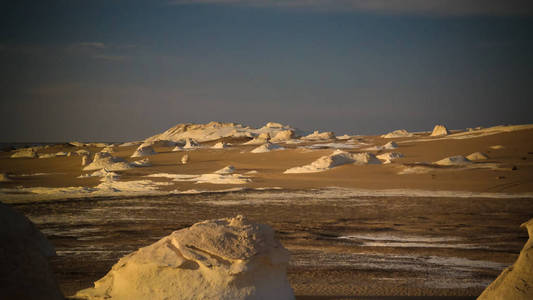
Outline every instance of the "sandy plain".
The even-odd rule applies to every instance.
[[[287,149],[256,154],[248,152],[257,146],[239,145],[247,139],[222,139],[234,145],[227,149],[209,149],[216,141],[201,144],[205,147],[189,152],[190,162],[185,165],[178,163],[184,152],[171,152],[172,147],[154,147],[158,154],[148,157],[154,166],[120,171],[122,181],[146,179],[147,175],[156,173],[195,174],[210,173],[232,164],[240,175],[253,170],[250,183],[235,185],[183,182],[170,182],[168,178],[151,178],[169,184],[161,187],[162,191],[189,190],[214,191],[232,188],[246,188],[235,192],[123,197],[109,197],[43,200],[37,196],[30,199],[10,197],[18,187],[94,187],[100,183],[99,178],[77,178],[81,173],[80,156],[41,159],[9,158],[11,152],[0,152],[0,172],[10,173],[11,182],[1,182],[2,202],[8,202],[35,222],[56,247],[58,254],[53,263],[65,296],[87,287],[107,272],[117,259],[172,232],[202,220],[244,214],[256,221],[270,224],[292,256],[289,271],[290,283],[299,299],[341,299],[361,297],[383,297],[444,296],[467,300],[476,296],[507,266],[515,260],[528,235],[518,227],[533,216],[533,129],[526,129],[464,138],[430,138],[427,132],[406,138],[386,139],[376,136],[357,136],[353,138],[358,147],[344,150],[352,153],[363,152],[363,148],[395,141],[404,157],[390,164],[374,165],[343,165],[324,172],[301,174],[282,174],[286,169],[307,164],[334,150],[303,148],[318,142],[282,145]],[[437,166],[428,164],[453,155],[466,155],[478,151],[488,154],[490,159],[467,166]],[[129,161],[136,146],[119,147],[113,155]],[[78,148],[63,144],[51,146],[41,152],[73,151]],[[400,175],[402,171],[414,167],[422,171]],[[102,148],[90,147],[85,149],[95,153]]]

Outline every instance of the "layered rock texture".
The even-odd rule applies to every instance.
[[[176,231],[153,244],[143,248],[120,259],[106,276],[96,282],[94,287],[80,291],[75,296],[87,299],[294,299],[293,292],[287,280],[286,271],[290,254],[274,237],[274,231],[267,225],[252,223],[242,216],[232,218],[213,220],[197,223],[188,228]]]

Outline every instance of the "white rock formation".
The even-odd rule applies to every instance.
[[[88,155],[92,154],[88,151],[83,149],[81,149],[74,152],[77,153],[79,155]]]
[[[296,136],[294,130],[288,129],[286,130],[280,131],[269,140],[272,142],[281,142],[289,140]]]
[[[182,148],[187,149],[191,149],[198,148],[199,146],[198,142],[193,139],[189,138],[186,138],[185,146]]]
[[[310,173],[321,172],[326,171],[334,167],[346,164],[381,164],[381,161],[372,154],[368,153],[359,153],[353,154],[339,150],[335,150],[332,154],[325,156],[321,157],[310,164],[298,167],[295,167],[288,169],[284,172],[285,174],[296,173]]]
[[[392,162],[394,160],[400,158],[404,157],[403,156],[401,153],[395,152],[391,152],[387,153],[385,153],[375,156],[379,159],[382,160],[384,164],[388,164]]]
[[[41,154],[38,154],[38,158],[41,159],[51,158],[56,157],[56,154],[54,153],[45,153]]]
[[[188,153],[186,153],[182,156],[181,161],[182,164],[187,164],[189,160],[189,156]]]
[[[83,147],[87,144],[81,142],[73,141],[74,142],[69,142],[70,145],[76,147]]]
[[[482,160],[487,160],[489,158],[485,153],[479,152],[474,152],[466,157],[467,159],[471,161]]]
[[[82,169],[85,171],[104,169],[104,168],[110,171],[119,171],[129,169],[132,167],[127,163],[122,160],[122,159],[111,156],[108,152],[100,152],[95,154],[93,161]]]
[[[319,131],[314,131],[313,133],[306,136],[302,137],[302,139],[307,140],[324,140],[335,139],[335,136],[333,132],[324,132],[320,133]]]
[[[253,139],[242,144],[245,145],[260,145],[266,143],[270,140],[270,136],[268,132],[264,132],[266,133],[262,133]]]
[[[36,151],[32,148],[25,148],[17,150],[11,155],[11,158],[36,158],[37,156]]]
[[[228,145],[226,143],[222,142],[219,142],[217,143],[210,148],[213,149],[223,149],[228,148]]]
[[[251,153],[262,153],[269,152],[273,150],[283,150],[284,148],[276,144],[270,143],[268,142],[264,144],[252,150],[251,149]]]
[[[383,135],[380,136],[383,138],[395,138],[410,137],[414,135],[410,133],[407,130],[403,129],[399,129]]]
[[[150,158],[146,158],[137,161],[131,162],[130,165],[134,167],[148,167],[152,166],[152,164],[149,159]]]
[[[141,157],[153,155],[157,154],[153,148],[152,146],[141,144],[131,156],[133,158],[137,157]]]
[[[472,162],[468,159],[463,156],[459,155],[455,156],[453,156],[445,158],[435,162],[436,165],[448,166],[457,165],[462,165],[471,164]]]
[[[87,155],[83,155],[82,158],[81,162],[81,166],[83,167],[87,166],[90,162],[90,157]]]
[[[387,143],[383,146],[384,151],[385,150],[389,150],[396,149],[398,148],[398,144],[392,141]]]
[[[52,245],[47,241],[45,237],[26,217],[0,202],[0,267],[0,293],[2,299],[35,299],[54,300],[64,299],[59,288],[52,270],[48,263],[48,258],[55,255],[55,251]]]
[[[182,151],[183,149],[181,146],[177,145],[172,149],[173,152]]]
[[[449,134],[449,132],[445,126],[443,125],[435,125],[435,126],[430,136],[444,136]]]
[[[113,147],[115,146],[109,146],[104,148],[99,152],[105,152],[112,153],[116,152],[115,148]]]
[[[267,225],[253,223],[241,216],[232,218],[213,220],[197,223],[188,228],[176,231],[153,244],[138,250],[120,259],[103,278],[95,282],[95,286],[78,292],[75,296],[87,299],[151,299],[218,299],[222,300],[257,299],[294,299],[293,292],[285,275],[290,253],[274,238],[274,231]]]
[[[480,300],[528,300],[533,299],[533,218],[520,226],[528,230],[529,238],[521,251],[519,256],[513,265],[505,269],[484,291],[477,299]]]
[[[234,173],[235,169],[232,165],[228,165],[230,166],[227,166],[219,170],[214,172],[216,174],[230,174]]]

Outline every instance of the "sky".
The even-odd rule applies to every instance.
[[[398,129],[413,131],[431,130],[437,122],[453,129],[481,126],[533,123],[533,2],[517,0],[244,0],[53,0],[31,1],[0,1],[0,142],[125,141],[142,139],[163,131],[179,123],[232,122],[258,127],[269,121],[281,122],[303,130],[329,130],[339,134],[379,134]]]

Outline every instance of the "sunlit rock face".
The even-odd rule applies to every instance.
[[[444,136],[449,134],[449,132],[447,128],[443,125],[435,125],[435,126],[430,136]]]
[[[528,230],[529,238],[521,251],[519,256],[513,265],[505,269],[485,290],[478,298],[478,300],[524,300],[533,299],[533,219],[520,225]]]
[[[48,257],[55,255],[55,251],[53,247],[39,230],[26,217],[10,208],[10,207],[1,203],[0,204],[0,299],[42,299],[46,300],[59,299],[63,299],[62,295],[48,262]]]
[[[143,248],[120,259],[106,276],[96,282],[94,287],[80,291],[75,296],[87,299],[294,299],[293,292],[287,280],[286,271],[290,254],[274,237],[274,231],[267,225],[253,223],[241,216],[237,217],[200,222],[182,230],[176,231],[153,244]]]

